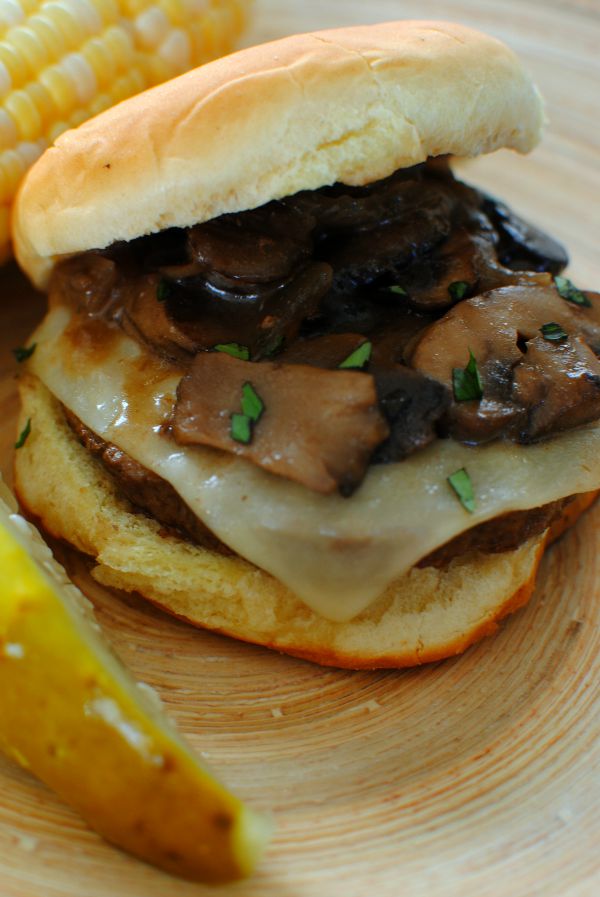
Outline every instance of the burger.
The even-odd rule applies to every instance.
[[[18,196],[14,221],[15,255],[35,284],[49,291],[49,311],[27,346],[15,480],[21,504],[51,532],[94,558],[94,578],[106,586],[133,591],[192,624],[322,663],[355,668],[402,667],[459,653],[529,598],[547,539],[577,517],[600,489],[600,299],[561,276],[568,259],[562,246],[496,199],[454,178],[449,161],[508,147],[526,153],[538,142],[544,117],[540,97],[513,53],[497,40],[456,24],[407,21],[299,35],[230,55],[125,102],[59,138],[32,169]]]

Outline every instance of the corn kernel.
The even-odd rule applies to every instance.
[[[18,134],[17,127],[13,119],[3,107],[0,111],[0,147],[11,147],[18,141]]]
[[[95,3],[88,0],[56,0],[79,24],[89,35],[96,34],[102,28],[103,22]]]
[[[158,49],[158,54],[162,58],[172,67],[173,74],[180,74],[191,66],[191,47],[189,38],[185,31],[181,29],[173,29],[167,36]]]
[[[154,6],[153,0],[121,0],[124,12],[128,18],[133,19],[144,12],[146,10]]]
[[[6,66],[3,62],[0,62],[0,97],[5,96],[12,88],[12,79],[10,74]]]
[[[37,138],[41,132],[42,126],[42,119],[40,114],[31,98],[25,90],[17,90],[10,93],[4,100],[4,107],[16,124],[20,137],[25,140],[33,140]]]
[[[36,72],[45,66],[49,61],[49,54],[45,46],[31,28],[27,26],[22,26],[11,30],[8,34],[7,38],[16,50],[23,55],[32,71]]]
[[[96,10],[102,21],[103,27],[110,25],[119,21],[123,14],[123,3],[115,0],[93,0]]]
[[[147,79],[148,86],[152,86],[161,83],[170,77],[170,67],[167,62],[156,54],[144,56],[141,63],[141,67],[144,74]]]
[[[233,12],[234,18],[234,24],[235,32],[241,32],[246,26],[248,22],[248,5],[247,0],[233,0],[232,6],[230,7]]]
[[[45,130],[48,125],[57,117],[59,111],[52,97],[44,86],[38,81],[32,81],[26,86],[25,91],[33,102],[42,120],[42,130]]]
[[[112,91],[113,103],[117,103],[133,94],[142,90],[144,86],[144,82],[141,72],[132,68],[129,72],[117,79],[114,83]]]
[[[66,42],[64,36],[57,26],[57,24],[47,17],[42,14],[37,14],[29,20],[29,26],[46,48],[50,60],[55,61],[66,51]]]
[[[15,0],[4,0],[0,6],[0,29],[2,30],[10,28],[23,22],[25,18],[25,14],[20,4]]]
[[[76,91],[79,103],[85,105],[90,102],[97,90],[97,82],[93,69],[80,53],[71,53],[64,57],[60,64],[60,69],[67,77],[71,79]]]
[[[80,109],[76,110],[70,118],[68,124],[69,128],[73,128],[77,127],[85,121],[91,116],[87,107]]]
[[[108,93],[102,93],[97,95],[89,106],[88,109],[90,116],[94,116],[108,108],[111,104],[112,100]]]
[[[182,0],[158,0],[157,4],[159,7],[165,14],[171,24],[176,27],[185,27],[186,23],[186,11],[181,1]]]
[[[82,47],[81,54],[91,67],[95,75],[99,90],[103,89],[106,84],[110,84],[117,72],[117,67],[113,58],[109,51],[103,38],[99,37],[93,37]]]
[[[111,26],[105,31],[104,36],[105,43],[108,51],[113,57],[118,70],[127,69],[131,63],[131,59],[135,51],[132,40],[128,34],[123,29],[116,26]]]
[[[44,70],[39,77],[39,81],[46,89],[59,110],[60,115],[65,116],[69,114],[74,108],[78,101],[76,90],[70,79],[57,66],[53,66]]]
[[[19,87],[28,80],[31,74],[24,58],[4,40],[0,42],[0,60],[5,66],[9,74],[13,88]]]
[[[15,150],[9,149],[0,154],[0,203],[4,203],[12,201],[19,182],[25,170],[22,159]]]
[[[138,15],[134,21],[134,25],[137,41],[141,47],[152,49],[159,45],[169,27],[169,22],[165,12],[157,7],[151,7]]]
[[[40,4],[44,0],[18,0],[19,4],[23,11],[26,18],[33,14],[39,8]]]
[[[78,47],[84,40],[87,35],[86,30],[62,5],[57,2],[51,2],[45,5],[44,12],[45,17],[63,34],[65,41],[66,48],[70,49]]]
[[[41,155],[42,149],[37,142],[26,141],[18,144],[16,151],[22,162],[24,170],[28,169],[39,157]]]
[[[49,144],[54,143],[59,136],[69,128],[69,123],[63,120],[59,120],[51,125],[48,131],[48,138]]]

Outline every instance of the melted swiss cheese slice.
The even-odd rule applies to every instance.
[[[568,495],[600,488],[600,423],[565,432],[545,442],[527,447],[501,442],[473,449],[450,440],[439,440],[400,463],[371,467],[362,485],[351,498],[320,495],[269,473],[240,458],[207,448],[178,446],[165,429],[182,372],[152,357],[121,332],[100,323],[80,326],[65,307],[54,308],[32,338],[38,345],[29,365],[56,397],[96,433],[117,446],[170,483],[186,503],[217,537],[241,556],[274,575],[316,612],[334,621],[347,621],[361,612],[393,581],[426,555],[469,528],[508,511],[536,507]],[[467,513],[448,484],[447,477],[464,466],[472,479],[476,502],[475,513]]]

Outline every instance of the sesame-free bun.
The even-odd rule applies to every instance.
[[[230,212],[257,207],[269,200],[340,181],[352,185],[365,184],[440,154],[471,156],[507,146],[526,153],[539,139],[543,116],[539,95],[514,54],[499,41],[464,26],[441,22],[404,21],[298,35],[239,52],[204,66],[124,102],[58,138],[28,174],[17,199],[13,223],[15,256],[38,287],[44,287],[57,258],[175,226],[188,226]]]
[[[17,452],[15,484],[18,497],[50,533],[64,539],[96,559],[93,575],[103,585],[138,592],[169,612],[202,627],[328,665],[353,668],[403,667],[436,660],[458,653],[497,628],[497,621],[526,603],[534,588],[536,572],[547,541],[546,533],[532,539],[513,551],[497,554],[473,553],[454,560],[446,569],[416,568],[392,583],[368,609],[347,623],[334,623],[317,615],[271,576],[238,556],[220,554],[165,533],[160,524],[131,508],[101,464],[82,447],[67,424],[60,406],[38,379],[27,375],[21,382],[22,403],[21,428],[28,418],[36,422],[24,446]],[[562,525],[571,525],[595,496],[586,492],[570,505]]]

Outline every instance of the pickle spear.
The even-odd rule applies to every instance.
[[[231,881],[250,874],[264,849],[270,833],[270,822],[247,807],[212,776],[178,734],[149,688],[135,682],[105,642],[87,599],[68,579],[35,529],[16,513],[13,497],[0,479],[0,748],[51,787],[106,839],[166,871],[190,879],[214,883]]]

